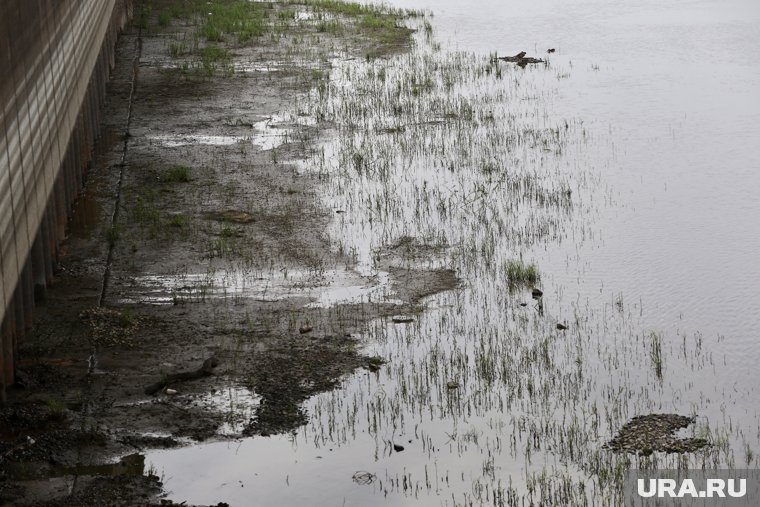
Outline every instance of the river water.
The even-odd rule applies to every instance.
[[[753,62],[753,54],[760,49],[760,3],[749,1],[542,1],[470,2],[393,2],[404,7],[433,9],[439,37],[455,48],[512,55],[522,50],[542,56],[546,48],[557,48],[550,61],[556,65],[573,66],[569,77],[554,87],[553,107],[558,115],[581,119],[597,132],[609,132],[614,144],[588,155],[598,161],[611,160],[602,175],[613,190],[614,205],[607,207],[597,223],[598,239],[577,253],[586,265],[580,283],[573,272],[557,275],[562,284],[576,284],[566,291],[589,296],[605,291],[644,301],[646,324],[664,330],[687,329],[709,335],[725,335],[724,351],[747,367],[760,360],[756,323],[760,315],[760,264],[754,260],[760,250],[760,198],[756,195],[760,185],[760,153],[755,145],[760,124],[760,72]],[[752,383],[758,379],[749,368],[734,372],[737,380]],[[553,255],[555,262],[564,263],[560,255]]]
[[[452,1],[396,0],[393,6],[432,10],[432,36],[419,30],[415,52],[387,61],[338,63],[332,72],[329,99],[314,96],[309,113],[333,120],[338,134],[307,165],[329,176],[325,204],[344,210],[329,232],[345,251],[355,252],[360,271],[377,271],[376,251],[406,235],[435,248],[436,256],[411,256],[411,266],[455,268],[463,279],[462,289],[432,297],[414,324],[375,321],[361,340],[367,351],[390,361],[378,374],[362,371],[344,380],[340,389],[308,401],[309,423],[293,435],[225,441],[147,455],[176,501],[241,505],[516,505],[531,501],[548,505],[615,504],[618,500],[607,478],[624,468],[639,466],[755,466],[760,443],[759,340],[760,299],[759,152],[752,141],[760,137],[760,70],[753,62],[760,51],[760,4],[749,1]],[[685,432],[711,440],[710,449],[693,455],[640,458],[616,455],[602,447],[630,417],[657,411],[697,416],[697,423]],[[536,264],[544,294],[540,308],[527,286],[514,287],[505,276],[504,264],[516,260]],[[489,62],[489,54],[511,55],[523,50],[549,62],[524,68]]]

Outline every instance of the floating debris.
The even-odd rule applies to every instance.
[[[559,322],[556,326],[556,329],[559,330],[567,330],[568,328],[568,326],[564,324],[560,323]]]
[[[538,299],[542,297],[543,295],[543,291],[537,288],[533,288],[531,292],[532,296],[534,299]]]
[[[529,64],[544,63],[544,61],[545,60],[531,57],[525,57],[527,58],[523,58],[516,62],[517,65],[523,67]]]
[[[537,58],[531,57],[527,57],[525,51],[522,51],[513,56],[508,56],[498,57],[495,59],[507,62],[515,63],[520,66],[524,66],[528,64],[544,63],[544,60]]]
[[[451,390],[456,389],[460,386],[459,385],[456,381],[448,381],[447,384],[447,389]]]
[[[371,356],[366,359],[366,367],[369,371],[374,372],[379,371],[386,362],[384,359],[378,356]]]
[[[352,475],[352,480],[356,483],[362,485],[368,485],[373,483],[377,479],[376,475],[370,472],[366,471],[358,471]]]
[[[624,452],[646,456],[650,455],[654,452],[677,453],[695,452],[708,445],[708,440],[701,438],[680,438],[674,433],[680,429],[685,428],[695,422],[696,418],[672,414],[651,414],[633,417],[628,423],[624,425],[616,436],[603,447],[618,452]]]
[[[527,53],[524,51],[522,51],[513,56],[509,56],[497,57],[497,60],[499,60],[507,62],[513,62],[515,63],[519,61],[523,58],[524,58]]]
[[[393,444],[393,448],[395,452],[401,452],[405,450],[404,446],[397,444]]]
[[[311,332],[313,329],[313,327],[307,324],[305,324],[299,328],[299,333],[301,334],[305,334]]]
[[[551,48],[547,50],[547,53],[553,53],[557,50],[555,48]]]
[[[414,322],[414,317],[406,315],[398,315],[392,317],[392,321],[397,324],[404,323],[409,323]]]
[[[190,371],[183,371],[178,373],[166,374],[157,382],[148,386],[144,390],[145,394],[152,395],[156,393],[173,383],[199,379],[213,374],[213,369],[220,363],[217,358],[212,356],[204,361],[202,365],[198,369]]]

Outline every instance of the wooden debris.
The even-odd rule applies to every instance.
[[[159,381],[146,387],[144,391],[145,394],[152,395],[160,391],[169,385],[178,382],[198,379],[212,374],[214,369],[219,363],[218,359],[212,357],[205,360],[201,366],[201,367],[195,370],[176,373],[167,375]]]

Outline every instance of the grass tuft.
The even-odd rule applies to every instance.
[[[526,264],[521,260],[510,260],[505,265],[506,274],[510,285],[514,286],[529,285],[533,285],[541,278],[537,268],[534,264]]]
[[[191,181],[191,168],[186,166],[178,165],[174,166],[161,177],[161,181],[165,183],[185,183]]]
[[[650,355],[655,375],[658,380],[662,382],[663,376],[663,363],[662,340],[661,335],[653,332],[650,336],[651,341],[650,350]]]

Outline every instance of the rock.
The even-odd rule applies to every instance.
[[[561,323],[559,323],[556,325],[556,329],[561,330],[567,330],[568,328],[569,327]]]
[[[528,306],[527,305],[527,303],[523,302],[519,303],[519,306],[524,307]]]
[[[168,387],[165,391],[166,394],[172,396],[170,395],[175,395],[179,392],[177,390],[169,388]]]
[[[447,389],[451,390],[456,389],[460,386],[459,385],[456,381],[448,381],[447,384]]]
[[[400,452],[404,451],[405,448],[402,446],[397,444],[393,444],[393,448],[395,452]]]
[[[32,381],[27,373],[19,369],[20,370],[16,370],[15,382],[15,386],[22,389],[26,388],[30,386]]]
[[[532,296],[534,299],[538,299],[542,297],[543,296],[543,292],[539,289],[537,288],[533,288],[531,292]]]
[[[554,53],[556,51],[555,48],[551,48],[547,50],[547,53]]]
[[[409,323],[414,322],[414,317],[406,315],[398,315],[392,317],[392,321],[395,323]]]
[[[305,334],[311,332],[313,329],[311,325],[305,324],[299,328],[299,333],[301,334]]]

